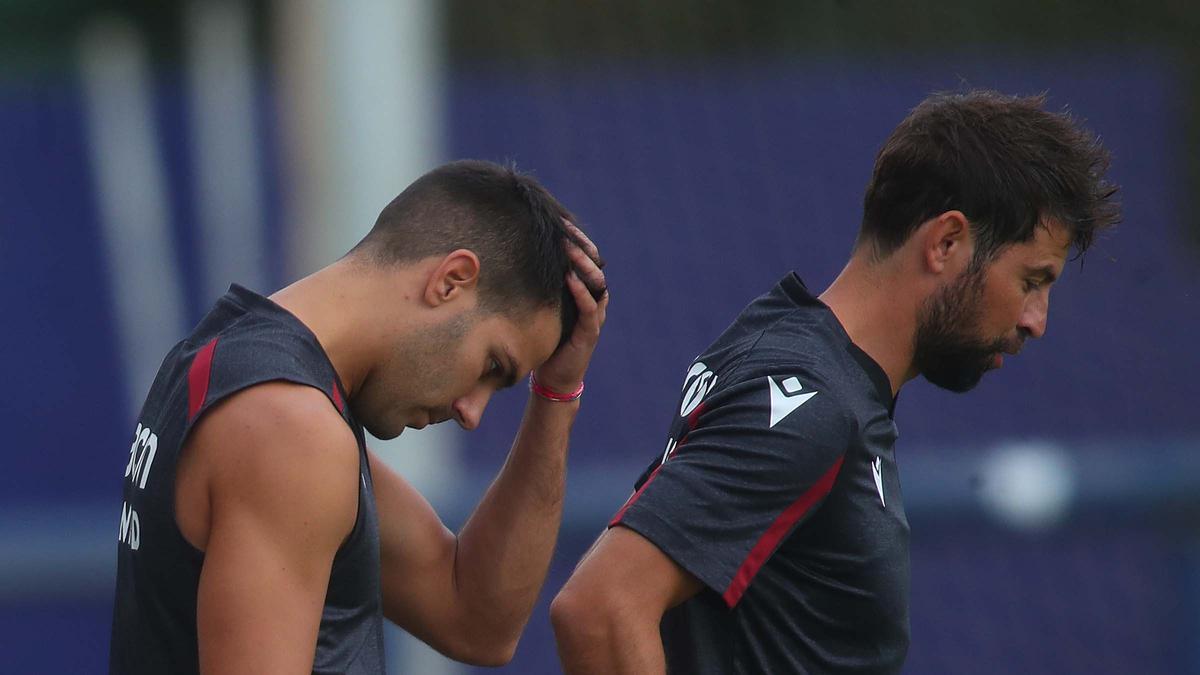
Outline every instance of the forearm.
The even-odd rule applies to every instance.
[[[580,402],[552,402],[531,394],[520,428],[504,466],[459,534],[454,567],[456,596],[466,605],[464,615],[501,634],[511,633],[514,640],[529,617],[544,582],[557,537],[561,517],[569,433]]]

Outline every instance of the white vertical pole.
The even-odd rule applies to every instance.
[[[369,230],[380,210],[405,186],[438,163],[442,155],[441,31],[434,0],[280,0],[274,7],[284,90],[283,107],[292,174],[288,192],[292,197],[288,217],[293,275],[306,275],[342,255]],[[443,425],[418,432],[410,430],[394,442],[371,442],[382,458],[435,504],[451,494],[463,475],[456,435]],[[414,639],[397,631],[388,642],[393,671],[447,675],[463,669]]]
[[[263,258],[264,240],[260,162],[254,118],[255,78],[251,43],[250,14],[246,4],[239,0],[191,1],[186,7],[185,18],[189,105],[197,186],[196,198],[203,268],[202,299],[205,307],[224,293],[229,283],[236,281],[264,294],[268,291]]]
[[[159,153],[152,101],[152,84],[143,41],[127,21],[107,17],[92,24],[83,33],[77,50],[85,97],[86,123],[89,136],[89,156],[98,198],[102,233],[109,271],[120,356],[127,377],[126,408],[131,419],[136,415],[157,371],[161,358],[185,331],[183,293],[177,271],[175,248],[171,235],[163,157]]]

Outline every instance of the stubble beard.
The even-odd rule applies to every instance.
[[[930,383],[953,392],[962,393],[973,389],[991,366],[994,356],[1005,349],[1007,342],[1003,337],[989,340],[976,336],[976,330],[981,318],[984,275],[982,270],[967,270],[957,279],[928,298],[919,313],[914,344],[914,363],[917,369]]]
[[[371,402],[368,407],[384,414],[364,415],[359,419],[370,433],[381,440],[387,440],[398,436],[414,421],[413,417],[428,414],[430,425],[451,418],[450,401],[434,401],[451,380],[455,362],[458,358],[461,339],[474,323],[475,318],[472,314],[449,319],[440,324],[416,331],[399,340],[394,348],[392,357],[382,370],[383,378],[371,377],[364,384],[364,393]],[[397,401],[399,395],[408,400]]]

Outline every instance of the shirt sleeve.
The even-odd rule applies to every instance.
[[[823,380],[808,368],[775,366],[754,371],[713,391],[701,407],[673,427],[679,438],[668,440],[669,453],[610,522],[638,532],[723,598],[730,608],[736,605],[760,568],[773,554],[783,540],[818,509],[833,487],[852,434],[852,419]]]

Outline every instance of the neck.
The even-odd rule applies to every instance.
[[[386,348],[386,337],[380,328],[381,310],[379,301],[377,272],[344,258],[272,294],[271,299],[294,315],[312,331],[329,358],[348,396],[358,391],[374,364],[379,362]]]
[[[833,312],[853,342],[879,364],[889,379],[893,397],[898,393],[902,385],[915,376],[913,365],[914,350],[913,344],[918,306],[913,298],[918,297],[903,285],[904,278],[893,259],[873,263],[868,259],[869,255],[866,251],[855,253],[837,278],[819,297]]]

